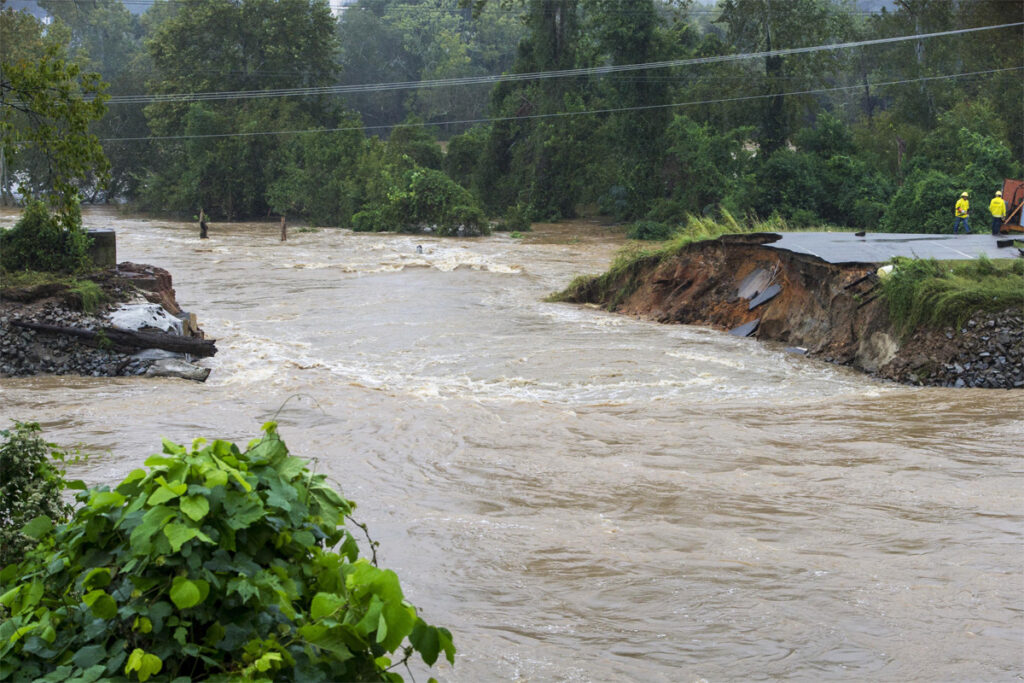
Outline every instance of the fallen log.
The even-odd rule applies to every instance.
[[[216,354],[215,340],[203,339],[159,332],[130,331],[111,327],[105,327],[94,330],[12,320],[12,325],[48,334],[62,335],[83,339],[95,346],[102,346],[108,343],[115,348],[128,350],[154,348],[180,353],[186,353],[196,357],[210,357]]]

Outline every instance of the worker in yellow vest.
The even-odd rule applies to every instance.
[[[997,191],[989,206],[989,210],[992,216],[992,220],[991,229],[992,235],[999,235],[1007,212],[1007,207],[1005,201],[1003,200],[1001,191]]]
[[[962,192],[960,199],[956,202],[955,209],[955,214],[956,220],[954,226],[954,234],[958,233],[961,222],[965,230],[965,234],[970,234],[969,221],[968,223],[969,209],[968,192]]]

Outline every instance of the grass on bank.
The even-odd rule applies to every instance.
[[[0,299],[8,298],[5,294],[5,290],[41,288],[51,286],[55,286],[72,294],[80,301],[82,310],[87,313],[94,313],[100,305],[108,300],[107,295],[97,283],[87,279],[81,279],[69,274],[34,271],[6,271],[0,270]]]
[[[893,260],[896,269],[881,282],[882,294],[888,304],[890,317],[895,328],[906,336],[922,327],[959,327],[975,313],[995,313],[1014,309],[1024,314],[1024,259],[994,261],[983,255],[976,260],[964,261],[945,261],[898,258]]]

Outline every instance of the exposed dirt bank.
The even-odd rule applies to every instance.
[[[618,312],[652,318],[660,322],[706,325],[748,336],[782,342],[813,355],[900,382],[941,386],[969,386],[1003,388],[1024,387],[1024,311],[1010,311],[997,315],[978,315],[960,330],[922,330],[905,340],[892,328],[886,303],[879,296],[875,263],[831,264],[812,256],[769,248],[773,235],[734,235],[693,244],[671,258],[646,257],[611,276],[573,284],[565,300],[598,304]]]
[[[21,376],[45,373],[99,376],[154,375],[204,380],[210,371],[185,362],[182,354],[112,341],[102,330],[111,328],[113,313],[134,309],[133,315],[152,320],[154,327],[162,322],[175,329],[152,328],[145,325],[127,328],[141,332],[140,338],[151,332],[169,332],[148,339],[162,345],[161,337],[200,339],[204,337],[193,316],[183,312],[176,300],[170,274],[165,269],[125,262],[116,267],[88,276],[102,291],[103,302],[90,312],[84,311],[82,295],[66,284],[57,283],[20,287],[0,287],[0,376]],[[56,333],[40,328],[59,328],[76,332]]]

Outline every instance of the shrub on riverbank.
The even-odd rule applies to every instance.
[[[1024,307],[1024,261],[1016,260],[1006,264],[998,264],[983,256],[975,260],[954,264],[930,260],[894,258],[895,269],[891,275],[882,280],[882,291],[889,307],[890,318],[901,333],[908,334],[921,327],[961,326],[966,319],[977,312],[1000,312]]]
[[[290,456],[273,423],[266,424],[263,438],[251,442],[245,452],[229,442],[196,440],[190,449],[165,441],[163,455],[154,455],[112,490],[101,486],[78,495],[82,505],[68,523],[54,528],[47,517],[37,517],[25,531],[41,541],[20,563],[0,571],[0,603],[9,612],[0,623],[0,678],[96,680],[105,677],[168,681],[180,678],[192,680],[402,680],[393,670],[417,653],[431,666],[441,654],[455,661],[450,632],[426,624],[403,598],[397,575],[360,556],[355,539],[344,525],[355,505],[328,487],[325,476],[312,474],[301,459]]]
[[[89,238],[81,228],[80,215],[76,206],[73,214],[65,219],[67,227],[40,202],[31,202],[26,207],[21,217],[10,230],[0,231],[0,268],[9,272],[28,270],[49,272],[72,273],[86,269],[90,264],[88,253]]]
[[[426,229],[435,230],[440,236],[476,236],[490,234],[490,229],[486,217],[468,190],[464,189],[440,171],[417,167],[403,174],[402,180],[390,185],[383,200],[367,206],[352,217],[352,230],[364,232],[395,231],[417,232]]]

